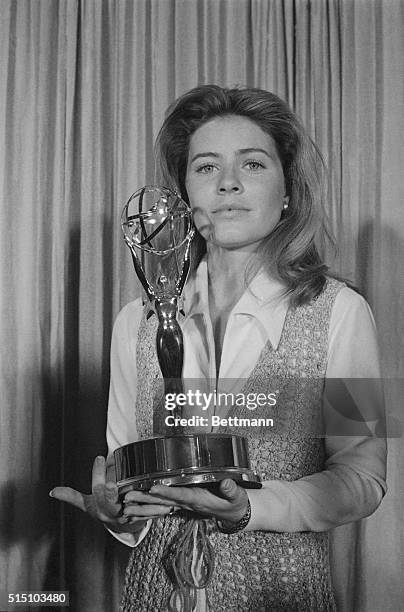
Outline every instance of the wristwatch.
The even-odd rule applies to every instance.
[[[248,498],[248,503],[246,512],[243,516],[239,521],[235,523],[231,521],[220,521],[216,520],[217,526],[220,532],[227,534],[233,534],[238,532],[242,530],[246,527],[250,520],[251,516],[251,506]]]

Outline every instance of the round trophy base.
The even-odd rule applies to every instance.
[[[261,484],[258,476],[249,470],[242,471],[232,468],[223,468],[223,470],[203,472],[195,472],[181,471],[174,473],[148,474],[141,477],[130,478],[123,481],[118,482],[119,496],[125,495],[129,490],[135,490],[148,491],[153,485],[160,484],[170,486],[192,486],[192,485],[212,487],[226,478],[230,478],[234,480],[241,486],[245,488],[261,488]]]
[[[120,497],[133,489],[146,491],[156,484],[162,484],[172,486],[206,486],[214,489],[222,479],[231,478],[244,488],[261,488],[260,478],[251,470],[248,455],[247,440],[240,435],[208,433],[210,434],[190,434],[156,437],[132,443],[117,449],[114,454],[117,481]]]

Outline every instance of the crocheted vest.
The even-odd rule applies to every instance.
[[[316,434],[321,426],[321,403],[326,367],[329,323],[334,299],[344,284],[330,279],[322,293],[308,304],[288,310],[277,351],[268,342],[242,390],[244,394],[277,391],[277,402],[270,413],[274,426],[270,428],[235,428],[222,430],[247,436],[252,468],[265,480],[293,481],[324,469],[324,440]],[[330,578],[328,551],[328,534],[324,532],[285,533],[253,531],[227,535],[219,532],[214,521],[207,519],[209,538],[215,550],[215,571],[207,591],[210,612],[304,611],[319,612],[335,610]],[[124,612],[145,612],[164,611],[173,586],[167,574],[165,561],[187,518],[174,515],[155,520],[145,538],[133,551],[127,568],[124,593],[120,610]],[[139,330],[137,352],[138,389],[136,409],[136,423],[141,438],[146,438],[161,432],[161,420],[156,413],[156,382],[161,376],[155,352],[156,316],[147,320],[144,315]],[[230,410],[229,414],[252,417],[251,411],[238,407]],[[268,416],[268,407],[254,411],[254,417]],[[161,402],[157,402],[161,414]]]

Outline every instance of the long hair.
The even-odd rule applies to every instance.
[[[323,204],[325,167],[321,153],[306,133],[300,121],[286,103],[273,93],[255,88],[224,88],[214,85],[204,85],[191,90],[176,100],[169,109],[156,141],[156,158],[161,179],[169,187],[178,191],[184,200],[189,201],[185,183],[190,139],[193,133],[206,122],[216,117],[234,115],[250,119],[274,139],[284,173],[286,193],[289,197],[289,206],[282,214],[280,221],[259,247],[261,265],[284,281],[292,304],[297,305],[306,303],[321,293],[326,281],[328,269],[321,259],[315,242],[320,234],[333,240],[326,227]],[[199,256],[204,250],[204,239],[199,234],[195,242]]]

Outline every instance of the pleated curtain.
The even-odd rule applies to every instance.
[[[109,378],[109,346],[113,321],[122,306],[140,294],[128,251],[120,235],[120,212],[130,193],[154,180],[153,143],[166,109],[175,98],[197,84],[246,85],[271,90],[290,102],[323,152],[330,172],[326,212],[340,248],[336,258],[327,246],[324,252],[334,270],[353,280],[371,304],[379,330],[389,429],[389,491],[377,514],[361,522],[335,530],[332,551],[334,581],[340,610],[365,612],[403,609],[403,482],[404,452],[400,433],[403,421],[404,251],[404,0],[2,0],[0,7],[0,369],[1,383],[0,434],[0,590],[68,590],[74,612],[107,612],[117,609],[128,550],[82,513],[48,498],[48,490],[59,483],[89,491],[93,456],[107,452],[104,439]]]

